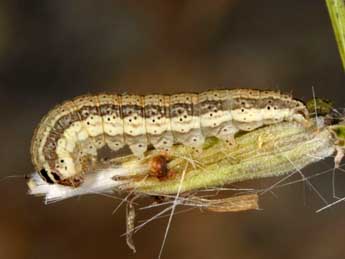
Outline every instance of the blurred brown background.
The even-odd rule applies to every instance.
[[[334,100],[337,106],[344,106],[344,87],[345,79],[325,4],[323,0],[257,1],[222,0],[150,1],[31,1],[1,0],[0,5],[0,96],[1,109],[0,146],[1,177],[29,173],[33,171],[28,150],[32,133],[40,118],[54,105],[64,100],[83,93],[106,91],[117,93],[129,92],[142,94],[155,92],[166,93],[186,91],[201,91],[212,88],[231,87],[245,87],[279,89],[292,93],[297,97],[305,100],[312,97],[311,87],[314,86],[318,96]],[[324,205],[317,195],[304,184],[298,183],[275,191],[277,197],[266,193],[261,202],[262,211],[233,214],[203,213],[197,210],[174,217],[164,252],[164,258],[344,258],[345,203],[319,214],[314,211]],[[28,196],[25,181],[17,177],[0,181],[0,258],[87,258],[156,258],[163,238],[167,219],[161,219],[150,224],[135,236],[138,252],[133,256],[120,235],[125,231],[124,208],[120,209],[115,215],[110,214],[119,202],[100,196],[87,196],[45,206],[40,198]],[[317,189],[331,202],[331,173],[311,180]],[[332,167],[334,162],[330,159],[303,170],[310,175]],[[339,171],[336,180],[337,193],[344,197],[345,175]],[[266,187],[279,179],[270,179],[256,183],[246,183],[247,187]],[[152,216],[152,211],[139,214],[140,218]]]

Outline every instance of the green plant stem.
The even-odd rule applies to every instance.
[[[345,1],[343,0],[326,0],[326,2],[331,21],[333,28],[338,47],[344,71],[345,71]]]

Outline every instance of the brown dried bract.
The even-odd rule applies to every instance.
[[[168,169],[168,160],[166,155],[160,155],[153,157],[149,162],[150,171],[149,175],[157,178],[160,180],[165,180],[170,178],[174,176],[175,175],[174,172]]]

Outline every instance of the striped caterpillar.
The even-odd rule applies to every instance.
[[[116,151],[127,145],[134,155],[141,157],[148,147],[152,145],[155,149],[164,150],[169,149],[174,143],[180,143],[194,147],[199,147],[203,144],[205,137],[214,136],[232,143],[234,139],[234,134],[239,131],[251,131],[261,126],[280,122],[284,120],[292,120],[304,123],[308,116],[308,112],[304,104],[288,95],[273,91],[265,91],[250,89],[235,89],[233,90],[214,90],[203,92],[199,94],[189,93],[170,95],[119,95],[105,94],[80,96],[55,107],[42,119],[34,134],[31,145],[31,151],[32,161],[37,171],[46,182],[78,187],[83,182],[83,175],[87,170],[90,159],[97,157],[97,151],[106,145],[112,150]]]

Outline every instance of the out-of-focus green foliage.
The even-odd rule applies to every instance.
[[[319,115],[325,115],[329,114],[332,110],[333,105],[332,101],[326,99],[318,98],[317,98],[309,100],[306,104],[307,108],[310,113],[315,113],[315,112]]]

